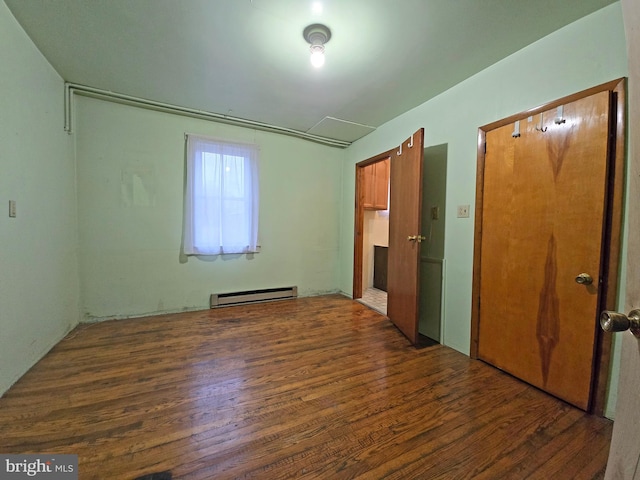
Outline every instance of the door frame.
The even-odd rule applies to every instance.
[[[598,312],[605,310],[615,310],[617,302],[620,261],[624,190],[624,170],[626,151],[626,79],[621,78],[562,98],[483,126],[478,129],[474,243],[470,357],[477,360],[479,334],[481,258],[485,155],[486,133],[492,130],[600,92],[607,91],[614,96],[611,105],[616,120],[610,124],[615,126],[615,132],[610,132],[609,151],[609,159],[613,159],[607,166],[607,179],[605,206],[605,223],[603,227],[603,247],[602,264],[603,280]],[[611,356],[612,334],[601,331],[595,317],[593,327],[597,329],[589,413],[602,416],[604,411]]]
[[[355,209],[354,232],[354,254],[353,277],[353,285],[352,298],[357,299],[362,298],[363,292],[363,283],[362,278],[363,274],[364,226],[364,168],[370,165],[387,159],[391,159],[395,149],[391,149],[359,162],[355,166],[355,176],[356,180],[355,191]]]

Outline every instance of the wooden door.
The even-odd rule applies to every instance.
[[[407,337],[414,344],[418,343],[419,299],[419,266],[420,256],[423,152],[424,130],[421,129],[400,145],[397,153],[391,157],[390,166],[389,244],[388,252],[387,303],[387,314],[390,319]]]
[[[635,0],[623,0],[622,4],[627,42],[629,65],[629,83],[635,87],[630,89],[629,106],[630,127],[629,188],[627,274],[625,314],[635,308],[640,308],[640,140],[640,73],[640,31],[637,27],[640,23],[640,4]],[[623,336],[617,404],[609,458],[604,480],[640,480],[640,410],[637,405],[640,394],[640,340],[627,332],[615,334]]]
[[[478,357],[582,409],[589,407],[594,369],[594,355],[600,302],[607,179],[610,92],[604,91],[564,105],[561,112],[555,109],[521,120],[519,124],[520,136],[514,135],[515,123],[487,132],[483,192]],[[591,285],[576,283],[576,276],[586,274],[594,279]]]

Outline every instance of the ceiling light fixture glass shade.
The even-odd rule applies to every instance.
[[[323,66],[325,62],[325,58],[324,51],[325,49],[323,45],[313,45],[310,47],[311,53],[311,63],[314,67],[318,68]]]
[[[325,45],[331,37],[331,31],[325,25],[319,24],[313,24],[306,27],[303,32],[303,36],[310,45],[311,57],[311,62],[314,67],[318,68],[325,64],[325,58],[324,54],[325,50]]]

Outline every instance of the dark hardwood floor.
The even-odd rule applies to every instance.
[[[133,479],[147,473],[171,470],[174,479],[295,478],[336,479],[582,479],[603,478],[613,423],[605,419],[590,416],[495,369],[441,345],[415,350],[385,317],[359,303],[338,295],[78,326],[0,399],[0,453],[78,453],[80,479]]]

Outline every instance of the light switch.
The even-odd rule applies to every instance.
[[[433,220],[437,220],[439,217],[439,207],[437,206],[432,206],[431,209],[431,219]]]
[[[9,217],[14,218],[16,217],[16,201],[14,200],[9,200]]]

